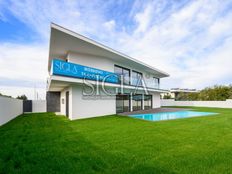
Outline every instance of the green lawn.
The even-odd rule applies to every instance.
[[[207,111],[220,113],[219,115],[175,120],[169,121],[152,122],[120,116],[110,116],[71,121],[64,117],[55,116],[53,113],[23,115],[0,127],[0,172],[5,174],[10,173],[72,173],[78,174],[83,173],[127,173],[133,174],[138,173],[179,173],[183,174],[196,173],[201,173],[205,174],[210,173],[232,173],[232,109],[198,108],[193,108],[199,111]]]

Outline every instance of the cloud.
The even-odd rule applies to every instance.
[[[169,73],[172,77],[161,80],[163,88],[179,87],[188,88],[202,88],[210,85],[219,84],[228,84],[232,80],[231,76],[232,54],[232,43],[231,39],[232,35],[232,1],[228,0],[223,2],[215,0],[195,1],[165,1],[161,0],[153,1],[145,1],[137,0],[130,4],[121,2],[121,7],[127,6],[132,7],[127,11],[119,11],[124,8],[117,7],[117,14],[124,13],[123,18],[111,15],[111,11],[115,10],[114,3],[94,0],[89,3],[85,1],[44,1],[26,0],[22,1],[10,1],[4,4],[0,9],[0,16],[8,17],[3,13],[6,11],[30,28],[36,33],[37,39],[32,43],[27,44],[23,43],[0,43],[0,68],[1,70],[0,79],[1,86],[10,86],[9,90],[16,90],[16,85],[13,81],[17,82],[20,89],[30,89],[28,95],[33,96],[33,83],[44,85],[36,85],[45,93],[45,86],[47,74],[48,41],[49,37],[49,25],[51,21],[92,38],[151,65]]]
[[[48,0],[50,1],[43,0],[39,1],[33,0],[12,1],[7,5],[6,9],[11,13],[19,20],[32,29],[38,33],[40,37],[43,41],[47,41],[49,38],[49,30],[50,22],[53,22],[70,29],[85,35],[94,36],[98,35],[98,39],[103,35],[99,31],[103,31],[102,24],[108,25],[107,26],[104,33],[109,33],[108,29],[114,25],[114,20],[110,20],[106,19],[103,13],[106,7],[107,3],[102,4],[94,0],[90,2],[92,3],[87,3],[83,0],[77,1],[64,1]]]
[[[227,84],[231,79],[230,65],[232,65],[232,59],[230,57],[231,40],[226,38],[232,37],[232,26],[231,19],[232,11],[226,11],[228,3],[223,3],[216,1],[192,1],[192,2],[175,11],[171,11],[168,18],[164,20],[158,20],[158,23],[154,23],[153,20],[147,20],[145,27],[143,27],[143,34],[136,32],[141,29],[140,24],[132,36],[121,40],[120,44],[128,53],[141,60],[170,73],[171,77],[162,81],[163,83],[162,87],[168,87],[201,88],[218,83]],[[145,9],[143,14],[137,13],[141,16],[146,16],[147,13]],[[149,16],[155,16],[156,12],[152,11]],[[150,9],[152,4],[148,5]]]
[[[0,78],[0,86],[7,86],[10,88],[8,89],[4,87],[4,91],[7,91],[9,95],[14,94],[16,87],[19,92],[23,88],[28,88],[34,89],[34,86],[37,86],[41,90],[43,90],[43,96],[45,96],[46,79],[48,76],[47,66],[47,62],[48,50],[46,46],[42,45],[26,45],[7,43],[2,43],[0,46],[0,71],[1,69]],[[30,89],[28,92],[25,92],[26,95],[31,95]],[[10,89],[15,89],[14,90],[10,92]]]
[[[111,21],[108,21],[103,24],[104,26],[104,28],[105,26],[107,30],[113,30],[114,29],[116,24],[114,20],[109,20]]]
[[[225,83],[231,81],[232,67],[231,69],[232,61],[231,57],[232,53],[232,37],[226,39],[223,44],[208,54],[205,58],[200,61],[196,61],[192,63],[189,67],[188,71],[186,73],[183,77],[185,80],[182,85],[187,86],[200,86],[205,86],[210,85],[219,84],[223,82]]]
[[[150,23],[150,21],[152,17],[152,11],[153,9],[151,5],[148,5],[141,13],[137,13],[135,16],[135,19],[138,24],[138,26],[135,32],[143,32],[147,30],[148,26]]]
[[[59,23],[62,25],[74,28],[79,30],[80,32],[84,25],[79,22],[79,28],[76,28],[78,22],[73,23],[75,18],[77,22],[80,16],[80,12],[75,8],[77,4],[73,1],[61,2],[63,1],[58,2],[53,0],[49,1],[40,1],[28,0],[24,0],[22,1],[10,1],[7,8],[16,18],[32,29],[37,32],[42,39],[46,39],[47,40],[49,36],[49,25],[51,21]]]
[[[23,90],[28,96],[33,96],[32,92],[35,86],[44,93],[40,95],[44,97],[46,92],[45,88],[48,75],[47,69],[48,49],[50,22],[54,22],[80,33],[104,39],[105,35],[103,34],[112,33],[114,23],[113,19],[107,22],[102,14],[95,11],[101,8],[101,4],[93,1],[89,4],[86,4],[85,1],[50,1],[37,1],[26,0],[22,1],[12,1],[4,2],[4,6],[1,6],[0,10],[0,14],[4,14],[6,11],[28,27],[36,34],[34,41],[29,43],[4,42],[0,44],[0,68],[1,72],[0,77],[0,86],[5,86],[4,90],[9,95],[15,95],[15,89],[19,91]],[[105,24],[106,28],[102,28],[103,24]],[[99,31],[105,31],[105,32],[99,33]],[[33,89],[28,91],[24,89]],[[110,26],[112,30],[109,31]],[[7,90],[6,86],[10,88]]]
[[[20,95],[27,94],[25,95],[29,98],[27,99],[36,99],[43,100],[47,97],[46,96],[44,89],[40,88],[38,88],[35,86],[34,88],[26,87],[22,87],[8,86],[9,85],[5,86],[1,85],[0,88],[0,92],[3,94],[9,95],[13,97],[16,97]]]
[[[3,12],[2,6],[3,7],[5,5],[3,0],[0,0],[0,23],[1,21],[6,22],[6,18]]]

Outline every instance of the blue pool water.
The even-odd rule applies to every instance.
[[[131,117],[141,119],[152,121],[169,120],[174,119],[185,118],[201,116],[208,116],[217,114],[218,113],[209,112],[205,112],[189,111],[180,111],[176,112],[170,112],[156,113],[142,114],[130,115]]]

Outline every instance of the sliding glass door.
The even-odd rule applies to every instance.
[[[152,109],[152,95],[144,95],[144,107],[145,111],[147,109]]]
[[[136,94],[132,95],[132,111],[136,111],[144,109],[143,108],[142,104],[143,105],[145,110],[148,109],[152,109],[152,95],[144,95],[144,102],[143,99],[142,94]],[[119,113],[126,112],[130,112],[130,94],[118,94],[120,95],[116,95],[116,112]]]
[[[136,94],[132,96],[133,111],[143,110],[142,109],[142,95],[140,94]]]
[[[130,110],[130,96],[129,94],[121,95],[120,94],[116,96],[116,113],[129,112]]]

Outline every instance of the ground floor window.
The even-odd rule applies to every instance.
[[[133,111],[143,110],[142,109],[142,94],[136,94],[132,96],[132,101]]]
[[[128,94],[123,95],[119,94],[120,95],[116,95],[116,113],[129,112],[130,110],[130,95]]]
[[[144,95],[144,109],[146,110],[147,109],[151,109],[152,107],[152,95]]]

